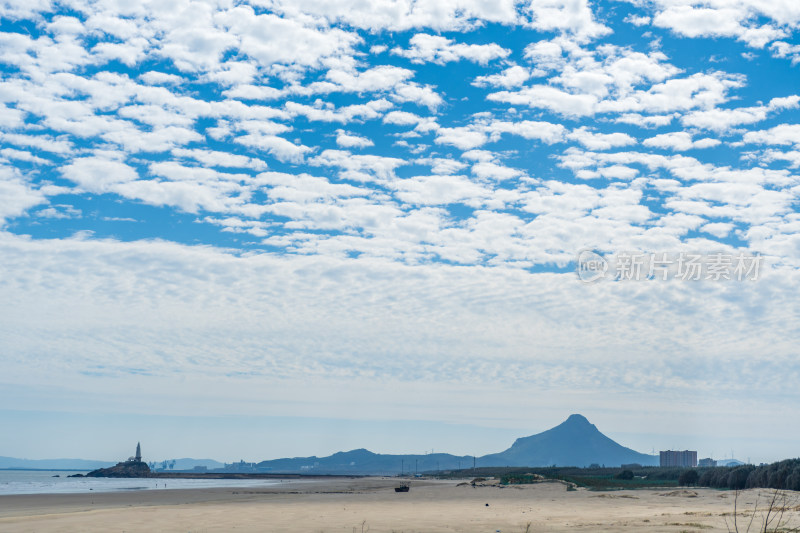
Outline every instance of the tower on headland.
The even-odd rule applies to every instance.
[[[141,448],[140,443],[137,443],[135,455],[128,458],[127,461],[119,462],[114,467],[98,469],[88,473],[85,477],[100,477],[123,478],[133,478],[150,477],[151,473],[149,466],[142,461]]]

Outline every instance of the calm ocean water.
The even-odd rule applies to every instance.
[[[210,479],[162,479],[156,480],[143,478],[135,479],[87,478],[69,478],[68,475],[87,472],[61,471],[0,470],[0,495],[19,494],[71,493],[152,490],[188,489],[197,488],[232,487],[263,487],[280,483],[280,480],[242,480]]]

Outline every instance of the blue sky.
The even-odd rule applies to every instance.
[[[114,458],[127,441],[144,440],[159,458],[189,455],[255,460],[296,453],[321,454],[362,446],[389,452],[434,449],[466,454],[499,451],[517,437],[547,429],[576,411],[638,451],[691,447],[721,457],[732,448],[757,461],[794,456],[800,432],[783,423],[797,414],[800,187],[799,7],[795,2],[650,0],[646,1],[316,0],[138,2],[40,0],[0,2],[0,422],[16,431],[0,434],[0,456]],[[627,252],[761,255],[763,262],[758,280],[582,283],[575,274],[577,255],[587,248],[609,256]],[[77,429],[64,447],[42,442],[41,431],[55,420]],[[114,436],[87,431],[93,426],[115,427]],[[198,425],[220,426],[226,431],[197,434]]]

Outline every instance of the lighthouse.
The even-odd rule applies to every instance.
[[[134,461],[139,462],[142,460],[141,453],[140,443],[137,442],[136,453],[134,459]]]

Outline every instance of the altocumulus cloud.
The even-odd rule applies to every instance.
[[[693,410],[708,414],[727,401],[720,416],[734,418],[742,393],[750,394],[754,412],[768,412],[798,393],[769,377],[796,383],[797,302],[799,256],[798,213],[800,145],[796,34],[800,11],[792,2],[642,2],[425,0],[236,2],[180,0],[176,3],[65,0],[0,4],[0,290],[4,405],[53,410],[69,397],[78,411],[105,395],[116,409],[142,387],[154,395],[140,409],[155,412],[169,395],[187,394],[218,413],[275,414],[266,403],[294,415],[326,415],[467,420],[464,405],[486,424],[502,408],[508,425],[523,425],[529,415],[512,398],[539,403],[550,393],[564,409],[579,410],[591,394],[605,394],[599,408],[624,414],[632,399],[677,424],[689,391],[714,391]],[[605,251],[758,253],[764,257],[762,279],[751,283],[644,283],[582,285],[571,271],[579,249]],[[367,407],[355,399],[376,390],[390,391]],[[501,385],[503,390],[476,401],[469,391]]]

